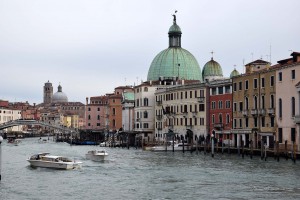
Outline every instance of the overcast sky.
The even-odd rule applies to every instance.
[[[116,86],[131,85],[146,81],[148,70],[153,59],[158,53],[168,47],[168,30],[172,23],[172,14],[177,10],[177,23],[182,29],[182,46],[195,56],[201,68],[212,58],[210,52],[214,51],[214,59],[222,66],[224,76],[228,78],[235,65],[238,71],[243,72],[243,64],[259,58],[270,61],[274,64],[279,60],[290,57],[291,50],[300,52],[300,0],[198,0],[51,0],[0,0],[0,99],[12,101],[29,101],[29,103],[41,103],[43,99],[43,84],[48,81],[52,82],[55,93],[60,82],[64,93],[66,93],[70,101],[79,101],[85,103],[85,97],[104,95],[112,92]]]

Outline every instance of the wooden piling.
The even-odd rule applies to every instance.
[[[253,156],[253,142],[254,141],[250,140],[250,157],[252,160]]]
[[[242,158],[244,158],[244,141],[243,140],[241,141],[242,145],[241,143],[242,147]]]
[[[288,156],[287,145],[287,140],[285,140],[285,154],[286,160],[288,160]]]

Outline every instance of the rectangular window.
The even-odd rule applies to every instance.
[[[221,101],[218,102],[218,107],[219,109],[223,109],[223,102]]]
[[[271,116],[273,117],[270,117],[270,126],[273,127],[274,127],[275,123],[275,117]]]
[[[270,85],[271,87],[274,86],[274,76],[271,76],[270,79]]]
[[[237,91],[237,83],[233,83],[233,90],[234,92]]]
[[[233,111],[236,112],[237,110],[237,104],[238,103],[234,102],[234,106]]]
[[[192,98],[192,91],[190,91],[190,98]]]
[[[239,102],[239,110],[240,112],[243,111],[243,102]]]
[[[264,88],[265,86],[265,78],[261,78],[261,87]]]
[[[212,88],[212,95],[216,95],[216,88]]]
[[[249,81],[247,79],[245,82],[245,90],[248,90],[249,86]]]
[[[252,118],[254,119],[254,127],[257,127],[258,122],[257,124],[257,118],[256,117]]]
[[[228,100],[226,100],[226,108],[229,109],[230,109],[231,105],[230,103],[232,103]]]
[[[296,133],[295,129],[296,130],[295,128],[291,128],[291,141],[293,142],[297,141],[295,140],[296,136],[295,138]]]
[[[265,127],[265,117],[261,117],[261,126],[264,127]]]
[[[238,127],[242,128],[242,119],[239,119],[239,124],[240,126]]]
[[[230,85],[228,86],[229,85],[225,86],[225,93],[227,94],[231,92],[231,88]]]
[[[256,89],[258,86],[258,81],[255,77],[254,82],[253,88]]]
[[[203,104],[199,104],[199,111],[205,111],[205,105]]]
[[[218,92],[219,96],[221,94],[223,94],[223,87],[218,87]]]
[[[237,126],[237,120],[235,118],[233,122],[234,122],[233,125],[235,129]]]
[[[248,128],[249,126],[249,118],[245,118],[245,127]]]
[[[242,82],[239,82],[239,90],[242,90]]]
[[[278,128],[278,139],[279,143],[282,143],[282,128]]]
[[[291,73],[291,77],[293,81],[295,78],[295,70],[292,70]]]
[[[216,102],[214,100],[211,105],[211,109],[215,109],[216,107]]]
[[[278,81],[282,81],[282,72],[279,72],[278,75]]]

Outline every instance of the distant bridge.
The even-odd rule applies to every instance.
[[[45,127],[49,127],[54,129],[59,130],[63,132],[70,133],[78,133],[78,130],[73,128],[70,128],[62,126],[55,125],[43,122],[43,121],[32,120],[16,119],[18,120],[14,120],[4,123],[0,124],[0,130],[1,130],[15,126],[24,125],[37,125]]]

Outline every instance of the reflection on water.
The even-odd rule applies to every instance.
[[[133,149],[111,148],[106,148],[109,154],[106,160],[99,162],[95,162],[85,159],[85,154],[88,150],[105,148],[93,146],[70,146],[65,143],[39,143],[37,138],[26,139],[18,146],[8,146],[4,140],[2,147],[2,180],[0,186],[0,199],[83,199],[87,200],[92,199],[300,199],[300,176],[299,163],[294,164],[290,161],[282,160],[278,162],[271,158],[267,161],[262,161],[259,156],[251,159],[247,156],[243,159],[234,154],[216,154],[213,159],[209,154],[184,152],[151,152]],[[40,152],[50,152],[51,154],[64,155],[83,162],[82,168],[74,170],[56,170],[44,168],[32,168],[26,160],[31,155]]]

